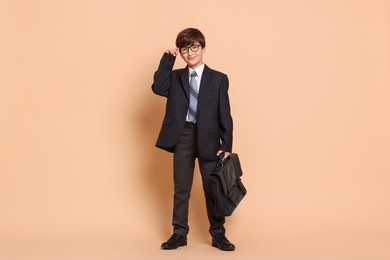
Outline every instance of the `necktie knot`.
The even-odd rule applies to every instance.
[[[197,75],[196,71],[192,71],[191,76],[191,78],[198,76]]]

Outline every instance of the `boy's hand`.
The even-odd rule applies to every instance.
[[[167,53],[176,57],[179,53],[179,52],[178,48],[174,49],[169,49],[165,51]]]
[[[217,152],[217,156],[219,156],[223,151],[225,154],[223,160],[224,160],[230,156],[230,153],[229,152],[225,152],[225,151],[220,150]]]

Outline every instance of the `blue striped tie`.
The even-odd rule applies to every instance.
[[[190,101],[189,106],[188,117],[191,122],[195,124],[196,122],[196,117],[198,98],[198,90],[197,85],[198,87],[196,76],[198,75],[197,74],[194,70],[191,74],[190,85]]]

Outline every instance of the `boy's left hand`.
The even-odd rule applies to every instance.
[[[225,151],[219,150],[216,155],[219,156],[223,151],[225,154],[223,160],[224,160],[229,157],[231,153]]]

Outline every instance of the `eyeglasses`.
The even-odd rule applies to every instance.
[[[188,53],[189,49],[193,52],[196,52],[200,49],[198,48],[202,45],[197,44],[193,44],[195,45],[191,45],[190,47],[184,47],[179,49],[180,51],[180,53],[184,54]]]

